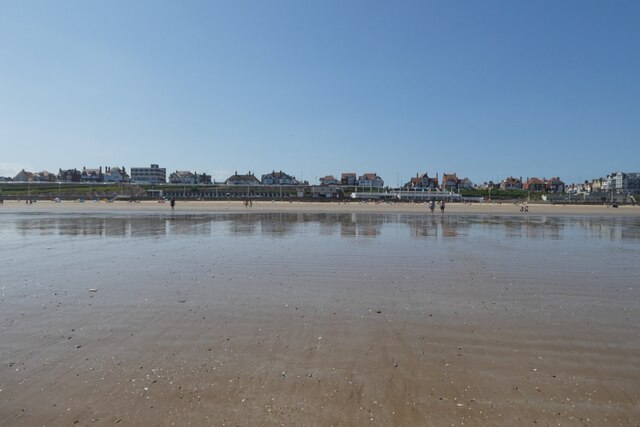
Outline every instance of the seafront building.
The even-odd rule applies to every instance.
[[[273,171],[267,174],[263,174],[261,178],[261,183],[264,185],[297,185],[301,184],[295,177],[287,174],[281,171],[277,172]]]
[[[360,187],[375,188],[380,188],[384,186],[384,182],[382,178],[375,173],[365,173],[358,178],[356,185]]]
[[[81,182],[87,182],[91,183],[104,182],[104,175],[102,171],[102,166],[97,169],[88,169],[85,167],[83,167],[83,171],[81,173]]]
[[[618,193],[629,193],[636,194],[640,193],[640,173],[635,173],[615,172],[608,175],[606,179],[606,190]]]
[[[169,177],[169,182],[172,184],[197,184],[208,185],[212,183],[211,176],[205,173],[199,174],[197,172],[183,171],[174,171]]]
[[[58,177],[54,174],[47,171],[35,172],[29,172],[22,169],[13,179],[13,181],[20,182],[56,182]]]
[[[158,164],[151,164],[150,167],[131,167],[131,182],[135,183],[146,184],[157,184],[166,183],[166,168],[160,168]]]
[[[129,182],[130,178],[126,171],[123,165],[123,168],[117,167],[105,167],[104,178],[104,182],[114,183]]]
[[[243,175],[239,175],[237,171],[233,175],[228,178],[225,182],[226,185],[248,186],[255,185],[260,185],[260,182],[251,171]]]
[[[436,173],[436,177],[429,177],[426,171],[425,173],[422,174],[416,173],[416,176],[411,178],[410,181],[403,185],[405,189],[414,189],[418,190],[427,189],[436,189],[439,185],[438,176]]]
[[[340,185],[340,181],[336,179],[333,175],[328,175],[319,179],[321,187],[322,186],[333,186]]]
[[[523,188],[522,178],[515,178],[511,176],[510,176],[501,181],[500,185],[499,186],[500,190],[522,190]]]

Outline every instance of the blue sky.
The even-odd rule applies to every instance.
[[[5,0],[0,3],[0,175],[14,175],[23,167],[33,171],[104,166],[144,166],[155,162],[168,169],[208,172],[221,181],[234,172],[282,170],[310,182],[328,174],[377,172],[390,185],[402,183],[418,172],[454,172],[477,183],[513,176],[562,177],[567,183],[602,176],[613,171],[640,171],[640,5],[639,1],[326,1],[55,1]]]

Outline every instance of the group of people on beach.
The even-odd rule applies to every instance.
[[[435,210],[435,208],[436,202],[433,200],[431,200],[428,204],[431,214],[433,214]],[[445,209],[445,201],[443,200],[439,202],[438,202],[440,206],[440,210],[442,215],[444,215]]]
[[[246,199],[244,202],[244,204],[245,208],[252,207],[253,205],[253,204],[252,200]]]

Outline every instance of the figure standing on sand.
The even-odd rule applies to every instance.
[[[170,201],[170,205],[172,210],[175,208],[175,204],[176,202],[174,197],[172,197]]]
[[[429,209],[431,214],[435,213],[434,212],[435,206],[435,201],[433,200],[432,199],[429,203]]]
[[[443,199],[440,204],[440,206],[441,214],[444,215],[445,209],[445,203],[444,199]]]

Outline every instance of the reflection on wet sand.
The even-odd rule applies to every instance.
[[[237,214],[144,215],[121,216],[117,215],[64,215],[2,216],[0,220],[5,235],[13,234],[21,236],[58,236],[124,238],[133,238],[224,234],[245,236],[258,235],[276,237],[294,236],[302,228],[305,232],[325,236],[372,238],[380,236],[385,228],[398,227],[406,229],[412,238],[452,238],[471,233],[497,233],[506,238],[539,239],[561,239],[577,232],[594,239],[619,240],[632,240],[640,238],[640,219],[633,217],[602,217],[517,216],[448,215],[444,217],[438,215],[334,213],[241,213]]]
[[[0,214],[0,238],[4,249],[0,279],[0,425],[420,425],[638,425],[640,392],[639,291],[640,219],[632,217],[515,216],[395,213],[304,213],[280,212],[133,214],[132,213]]]

